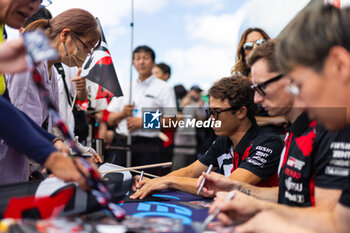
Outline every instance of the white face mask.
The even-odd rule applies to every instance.
[[[64,45],[66,53],[61,59],[61,62],[70,67],[81,67],[83,64],[87,56],[87,54],[77,47],[76,43],[75,46],[76,46],[74,49],[72,54],[70,55],[69,56],[64,43]]]

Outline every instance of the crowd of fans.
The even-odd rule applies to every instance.
[[[162,177],[153,179],[135,177],[133,199],[142,199],[154,192],[171,188],[195,194],[205,177],[206,181],[199,195],[216,198],[210,208],[211,213],[219,209],[218,221],[231,225],[235,221],[244,223],[236,227],[236,232],[349,232],[350,200],[350,133],[348,127],[350,120],[349,92],[350,88],[350,30],[347,24],[350,20],[350,8],[341,9],[328,5],[302,10],[286,27],[277,38],[270,39],[266,32],[259,28],[249,28],[244,31],[238,44],[237,55],[230,77],[219,77],[207,93],[209,101],[205,101],[204,91],[196,84],[187,91],[181,84],[171,88],[167,82],[171,76],[171,67],[164,63],[156,63],[156,55],[152,48],[142,45],[135,48],[132,55],[133,65],[139,74],[129,90],[123,87],[124,96],[95,100],[98,85],[87,81],[80,75],[83,62],[101,45],[101,31],[95,17],[83,9],[69,9],[53,18],[41,0],[0,0],[0,104],[2,108],[0,128],[0,184],[28,181],[34,168],[42,165],[64,181],[77,181],[83,188],[87,185],[82,173],[87,173],[76,160],[70,158],[71,148],[54,124],[47,102],[37,89],[27,62],[26,48],[22,37],[6,42],[5,25],[18,29],[20,34],[40,29],[44,31],[52,46],[58,53],[56,60],[40,62],[34,66],[52,102],[52,108],[58,109],[71,135],[77,136],[76,141],[83,148],[93,138],[103,138],[106,143],[119,149],[104,149],[104,161],[94,152],[91,161],[96,163],[109,162],[122,166],[134,166],[173,161],[172,172],[162,168],[151,168],[143,170]],[[162,113],[160,122],[171,126],[153,130],[144,130],[144,111],[157,109]],[[220,125],[205,129],[176,127],[177,121],[220,121]],[[77,104],[85,101],[90,102],[87,111],[82,111],[83,106]],[[235,194],[231,200],[226,199],[232,190]],[[209,167],[213,167],[212,172],[206,173]],[[44,178],[47,171],[41,171]]]

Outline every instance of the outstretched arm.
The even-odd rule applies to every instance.
[[[132,199],[136,199],[138,198],[142,199],[153,192],[162,190],[170,188],[179,190],[191,193],[196,195],[197,190],[196,186],[197,178],[201,173],[201,172],[206,170],[208,166],[206,166],[197,160],[197,161],[186,167],[172,172],[167,175],[160,178],[154,179],[144,179],[140,182],[136,182],[133,189],[140,189],[136,193],[131,196]],[[138,176],[136,176],[134,181],[138,181]]]
[[[297,233],[315,233],[310,229],[303,228],[293,224],[289,223],[287,219],[282,218],[276,214],[272,212],[265,211],[256,215],[250,220],[243,224],[236,227],[235,231],[239,233],[247,233],[245,232],[254,233],[288,233],[292,232]]]
[[[233,190],[237,190],[246,194],[257,198],[258,199],[264,200],[272,202],[277,202],[278,196],[278,187],[269,187],[265,188],[261,187],[257,187],[253,185],[247,183],[243,180],[241,181],[233,180],[229,178],[214,172],[212,172],[209,174],[202,173],[202,176],[198,179],[197,186],[198,187],[204,177],[207,179],[201,193],[204,196],[209,197],[213,197],[218,192],[223,192],[221,191],[227,192]],[[248,175],[247,181],[251,180]]]
[[[56,150],[52,144],[50,140],[43,136],[43,132],[40,131],[35,127],[33,125],[27,117],[12,105],[9,101],[0,96],[0,107],[2,110],[0,117],[0,137],[10,146],[18,150],[19,152],[27,154],[30,158],[42,164],[44,163],[49,155]]]
[[[290,223],[307,228],[315,229],[319,232],[319,219],[324,218],[328,214],[319,214],[323,212],[332,212],[340,195],[340,190],[327,190],[316,188],[316,206],[304,208],[300,207],[292,207],[288,206],[256,199],[240,192],[236,192],[234,198],[224,205],[223,203],[228,193],[219,192],[215,201],[210,208],[211,212],[216,208],[220,208],[222,214],[218,216],[219,220],[227,224],[231,223],[233,219],[240,220],[248,220],[256,214],[262,211],[270,211],[283,218],[288,219]],[[332,221],[328,221],[324,228],[325,229],[334,224]],[[314,217],[315,221],[309,221],[313,215]],[[323,231],[327,233],[331,231]],[[308,219],[308,221],[304,220]]]
[[[30,158],[50,169],[57,177],[62,179],[65,181],[76,181],[84,188],[86,188],[86,184],[85,180],[76,167],[71,158],[69,158],[67,154],[57,151],[50,141],[39,132],[26,117],[7,100],[0,96],[0,107],[2,111],[0,115],[0,137],[10,146],[22,153],[24,153]],[[87,172],[82,168],[80,169],[87,174]]]

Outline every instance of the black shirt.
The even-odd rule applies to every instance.
[[[283,143],[281,139],[278,135],[271,133],[263,133],[257,124],[255,122],[242,138],[233,151],[233,144],[229,137],[225,137],[219,136],[213,143],[208,150],[199,160],[203,164],[207,166],[211,164],[219,169],[216,171],[226,176],[230,176],[232,172],[238,168],[243,168],[253,173],[261,178],[265,183],[259,185],[270,186],[274,186],[278,184],[277,170],[281,151],[283,147]]]
[[[289,128],[285,141],[285,147],[281,157],[281,168],[279,174],[279,195],[278,202],[284,204],[291,206],[315,206],[315,200],[314,194],[315,190],[315,186],[322,188],[337,189],[343,188],[349,173],[349,161],[350,146],[347,148],[341,148],[341,144],[349,140],[350,133],[346,130],[329,132],[315,122],[308,119],[307,114],[303,112]]]

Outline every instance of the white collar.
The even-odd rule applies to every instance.
[[[152,74],[152,75],[143,81],[142,81],[138,78],[136,81],[137,83],[142,84],[148,84],[152,82],[156,77]]]

